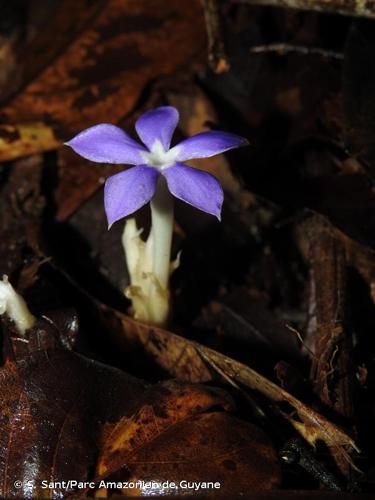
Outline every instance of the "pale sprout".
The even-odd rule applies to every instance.
[[[30,312],[24,299],[14,289],[8,280],[8,278],[5,274],[0,282],[0,315],[6,314],[15,324],[17,329],[21,335],[24,335],[25,331],[33,326],[36,320],[34,316]]]

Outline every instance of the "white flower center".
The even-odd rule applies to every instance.
[[[143,157],[146,164],[155,168],[159,170],[162,170],[174,164],[177,156],[177,151],[173,151],[175,148],[166,151],[161,143],[158,139],[153,145],[150,152],[142,152]]]

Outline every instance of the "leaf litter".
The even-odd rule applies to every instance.
[[[313,490],[321,480],[278,463],[277,452],[297,434],[326,471],[337,475],[348,490],[357,478],[370,491],[374,456],[372,445],[373,340],[375,283],[373,221],[371,83],[371,22],[311,13],[227,4],[204,18],[201,2],[112,2],[93,1],[87,9],[74,1],[46,9],[45,2],[35,2],[33,14],[9,6],[9,26],[0,26],[1,59],[4,69],[0,79],[0,233],[0,269],[21,291],[39,321],[23,340],[7,320],[2,321],[3,357],[0,369],[3,398],[1,417],[3,443],[0,461],[2,495],[46,496],[39,487],[17,491],[11,483],[16,474],[24,479],[63,479],[72,476],[91,480],[187,479],[193,482],[220,476],[224,495],[253,490],[301,488],[307,477]],[[193,164],[209,171],[222,181],[226,194],[222,226],[177,203],[174,256],[182,249],[181,266],[173,279],[175,319],[169,331],[138,324],[127,315],[128,303],[122,293],[128,282],[122,250],[116,243],[122,228],[107,234],[101,206],[102,179],[116,172],[116,166],[93,166],[60,148],[61,143],[83,128],[101,121],[113,121],[129,131],[142,111],[161,104],[175,105],[182,112],[178,140],[206,129],[227,128],[250,139],[251,149]],[[206,72],[206,25],[210,35],[210,61],[230,61],[226,72]],[[280,38],[304,50],[271,51]],[[138,216],[148,233],[149,215],[144,211]],[[95,494],[143,494],[123,489]],[[361,70],[367,66],[368,84],[362,85]],[[56,489],[47,492],[52,497],[68,493]],[[224,37],[225,43],[213,43],[212,36]],[[300,340],[287,327],[299,332]]]

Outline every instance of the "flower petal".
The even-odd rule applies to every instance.
[[[108,178],[105,184],[104,193],[104,203],[108,221],[109,227],[115,222],[126,216],[131,214],[150,201],[155,192],[157,180],[159,173],[156,169],[143,165],[139,165],[114,175]]]
[[[208,132],[203,132],[184,140],[170,150],[172,152],[176,152],[176,161],[183,161],[196,158],[204,158],[213,156],[224,152],[231,149],[247,145],[248,143],[247,139],[230,133],[218,131],[206,131]]]
[[[147,146],[150,151],[156,141],[160,141],[165,151],[169,149],[172,136],[179,120],[179,114],[176,108],[169,106],[162,106],[149,111],[143,114],[137,121],[135,127],[138,134],[143,143]]]
[[[136,164],[143,163],[143,158],[141,153],[147,151],[144,147],[138,143],[129,136],[120,128],[111,124],[99,124],[84,130],[65,144],[72,148],[78,154],[85,158],[95,162],[118,164]]]
[[[207,213],[214,215],[220,220],[221,216],[221,209],[224,197],[222,188],[218,180],[212,175],[206,172],[193,168],[187,166],[181,163],[177,163],[172,166],[164,169],[162,173],[166,179],[170,191],[174,196],[191,205]]]

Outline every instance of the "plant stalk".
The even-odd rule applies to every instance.
[[[151,226],[150,233],[146,242],[140,238],[141,230],[137,229],[135,219],[129,219],[126,223],[122,239],[129,271],[131,284],[125,291],[125,295],[131,299],[135,318],[141,321],[159,326],[166,326],[170,313],[170,302],[169,279],[172,272],[177,267],[178,263],[171,263],[171,249],[173,230],[174,203],[164,178],[160,176],[158,180],[156,191],[151,203]]]
[[[169,191],[164,177],[160,176],[158,182],[156,191],[154,196],[150,203],[151,209],[151,222],[152,220],[151,230],[153,246],[153,270],[154,276],[158,279],[160,286],[164,289],[168,289],[170,273],[171,248],[173,231],[174,203],[173,198]]]

